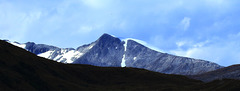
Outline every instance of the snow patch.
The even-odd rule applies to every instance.
[[[73,50],[67,51],[66,49],[62,49],[60,54],[56,56],[53,60],[57,60],[55,61],[60,62],[65,61],[62,63],[72,63],[74,60],[73,59],[81,58],[80,57],[84,54],[78,51]]]
[[[59,63],[60,62],[59,59],[62,58],[62,55],[58,55],[52,60],[56,60],[57,62],[57,59]],[[59,53],[59,52],[60,51],[56,52]]]
[[[95,45],[97,43],[91,43],[87,48],[86,50],[88,50],[92,49]],[[85,49],[84,48],[84,50],[85,50]]]
[[[125,42],[124,45],[124,50],[126,53],[127,49],[127,43],[129,39],[125,39],[124,42]]]
[[[53,52],[54,51],[49,51],[39,54],[38,55],[38,56],[46,58],[49,58],[50,56]]]
[[[125,54],[127,50],[127,45],[128,39],[124,40],[125,43],[124,44],[124,52],[121,64],[121,67],[126,67],[125,60],[126,62],[125,58]]]
[[[95,45],[91,44],[93,45],[89,45],[88,49],[90,49]]]
[[[27,44],[22,44],[15,42],[7,41],[10,43],[18,47],[25,49],[26,45]]]
[[[77,51],[72,50],[68,52],[63,55],[62,59],[66,59],[67,60],[63,63],[72,63],[73,62],[72,58],[74,58],[79,57],[83,54]]]
[[[48,52],[38,55],[49,59],[52,59],[58,62],[67,63],[72,63],[77,59],[84,55],[86,52],[84,51],[83,52],[75,50],[63,49],[57,51],[56,50],[52,52]],[[95,43],[94,43],[90,45],[83,50],[88,50],[89,50],[94,47]],[[55,54],[53,56],[53,53],[57,53]]]
[[[136,60],[137,57],[134,57],[133,60]]]
[[[122,67],[126,67],[125,61],[126,62],[125,58],[125,54],[124,54],[122,59],[121,66]]]

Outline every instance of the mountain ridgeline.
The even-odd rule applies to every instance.
[[[58,62],[76,64],[85,64],[104,67],[130,67],[146,69],[152,71],[170,74],[191,75],[195,75],[211,71],[221,68],[223,67],[215,63],[203,60],[184,57],[177,56],[153,50],[139,43],[133,39],[128,39],[122,40],[116,37],[114,37],[108,34],[104,34],[97,40],[89,44],[81,46],[75,49],[71,48],[60,48],[52,46],[41,44],[36,44],[32,42],[24,43],[26,44],[15,43],[15,45],[19,46],[39,56],[54,60]]]

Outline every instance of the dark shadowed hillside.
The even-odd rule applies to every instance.
[[[232,80],[215,81],[208,83],[204,83],[196,80],[188,79],[187,77],[176,75],[170,75],[153,72],[141,69],[132,68],[102,67],[98,67],[86,65],[74,64],[65,64],[54,62],[54,61],[39,57],[32,53],[28,52],[25,50],[14,46],[6,42],[0,40],[0,90],[3,91],[19,90],[30,91],[38,90],[39,91],[57,91],[62,90],[66,91],[79,90],[115,90],[121,90],[119,91],[128,90],[164,90],[168,91],[175,90],[184,90],[182,91],[191,90],[189,91],[196,90],[233,90],[238,89],[240,81]],[[217,86],[217,89],[213,89]]]
[[[212,71],[198,75],[188,76],[191,78],[192,78],[204,81],[205,82],[209,82],[215,80],[230,79],[236,79],[240,80],[240,65],[238,64],[239,65],[234,65],[227,67],[223,68],[213,71]]]

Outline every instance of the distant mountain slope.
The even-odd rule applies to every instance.
[[[39,56],[54,60],[58,62],[66,63],[81,64],[87,64],[96,66],[109,67],[130,67],[147,69],[148,70],[158,72],[170,74],[193,75],[211,71],[221,68],[223,67],[218,64],[203,60],[177,56],[171,55],[166,53],[162,53],[151,49],[137,42],[132,39],[121,40],[118,38],[107,34],[103,34],[98,40],[89,44],[81,46],[76,49],[70,48],[60,48],[52,46],[41,44],[37,44],[29,42],[24,44],[14,43],[13,44],[20,47],[24,48],[29,51]]]
[[[209,82],[215,80],[230,79],[236,79],[240,80],[240,64],[236,65],[234,65],[227,67],[223,68],[213,71],[205,73],[199,75],[189,76],[191,78],[201,80],[207,82]]]
[[[195,80],[190,79],[186,77],[177,75],[171,75],[148,71],[146,70],[133,68],[107,67],[98,67],[86,65],[76,64],[64,64],[56,62],[43,58],[37,56],[27,51],[0,40],[0,91],[82,91],[80,90],[87,91],[91,90],[96,91],[122,91],[126,90],[130,91],[134,90],[155,91],[226,91],[239,90],[240,81],[236,80],[228,80],[214,81],[209,83],[205,83]]]

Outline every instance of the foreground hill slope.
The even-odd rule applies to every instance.
[[[115,90],[121,90],[119,91],[128,90],[179,90],[184,90],[182,91],[190,90],[233,90],[238,89],[240,82],[236,80],[229,80],[217,81],[209,83],[205,83],[195,80],[189,79],[183,76],[162,74],[141,69],[131,68],[102,67],[98,67],[86,65],[74,64],[64,64],[56,62],[43,58],[39,57],[32,53],[28,52],[25,50],[12,45],[4,41],[0,41],[0,91],[7,91],[15,90],[34,91],[34,90],[41,91],[55,91],[64,90],[68,91],[79,90]]]
[[[234,65],[227,67],[223,68],[213,71],[205,73],[198,75],[188,76],[191,78],[201,80],[205,82],[209,82],[214,80],[231,79],[236,79],[240,80],[240,64],[236,64],[238,65]]]

